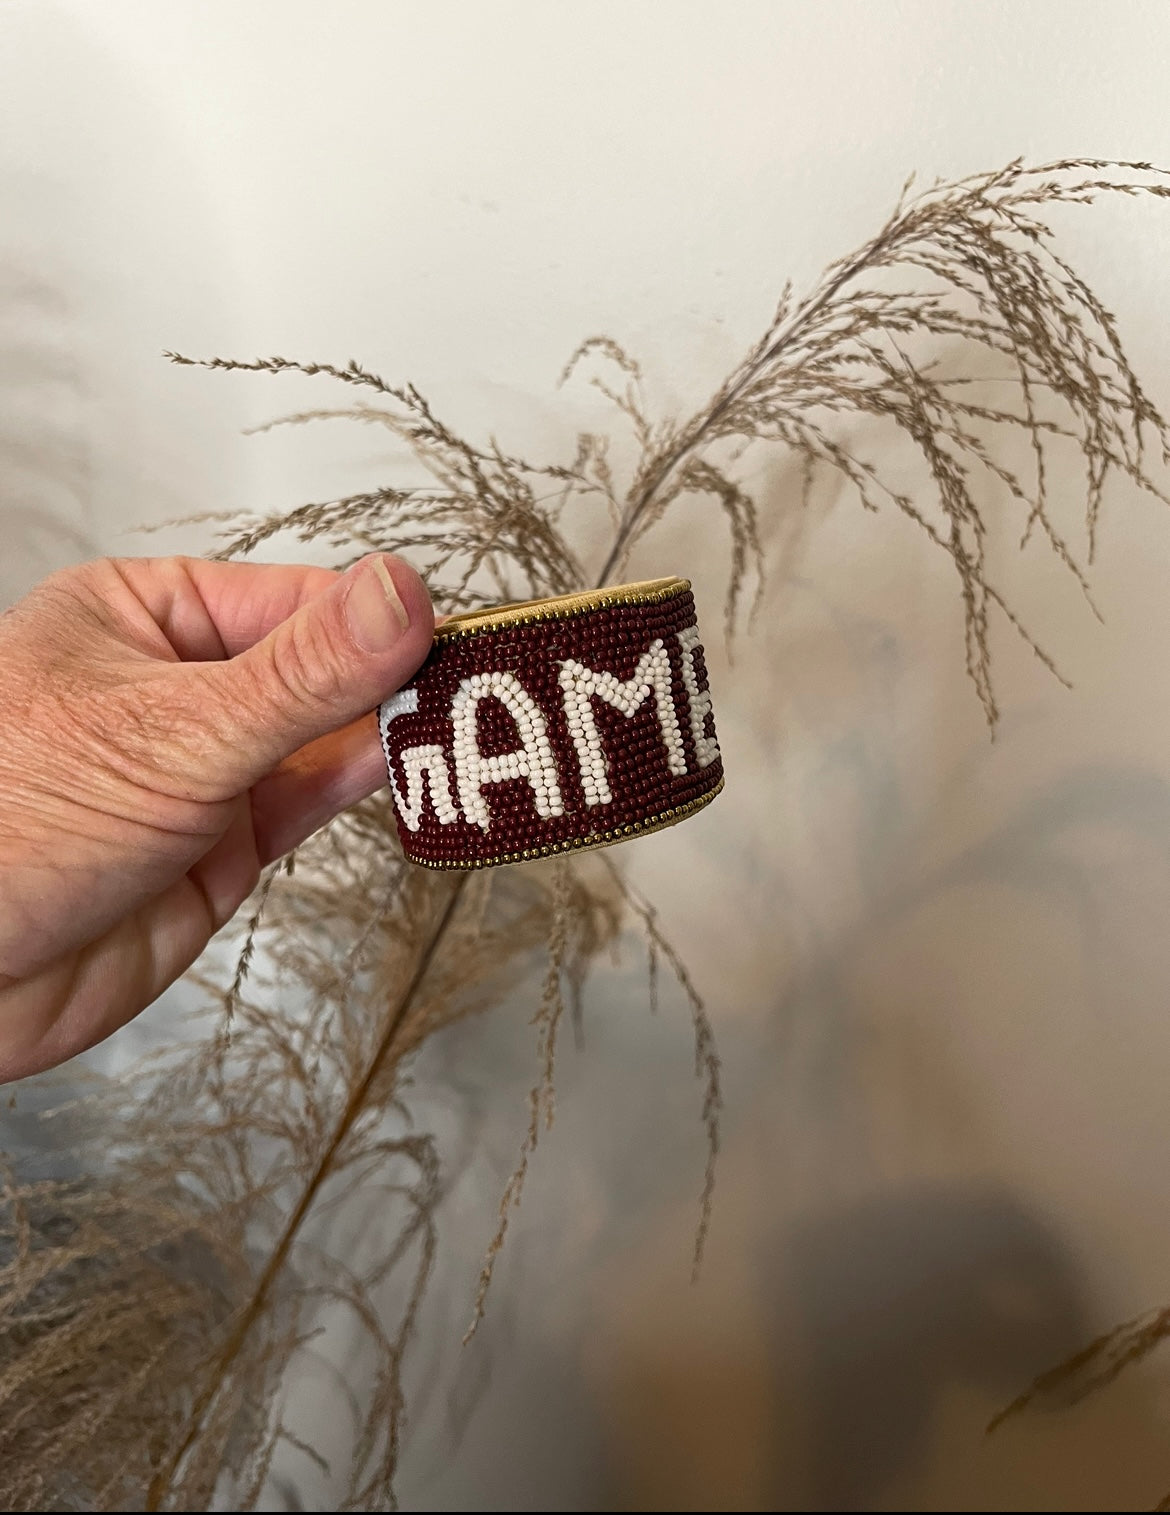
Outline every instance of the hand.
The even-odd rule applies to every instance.
[[[49,1068],[106,1037],[148,1005],[188,967],[254,888],[261,869],[385,781],[374,707],[412,675],[429,650],[434,623],[429,597],[417,573],[397,559],[375,555],[341,575],[327,569],[210,562],[185,558],[100,560],[55,574],[0,618],[0,1082]]]

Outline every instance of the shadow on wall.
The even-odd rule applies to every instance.
[[[61,288],[16,262],[0,262],[0,518],[3,524],[3,552],[0,556],[0,605],[7,606],[38,580],[63,565],[94,555],[100,550],[91,512],[91,465],[80,415],[84,402],[83,383],[77,352],[74,311]]]
[[[0,5],[0,547],[0,604],[8,604],[49,572],[104,551],[155,553],[190,545],[190,534],[143,538],[137,529],[233,504],[242,497],[237,409],[229,386],[176,384],[161,355],[165,346],[232,344],[236,315],[246,302],[235,257],[237,234],[227,226],[200,140],[170,89],[122,53],[110,28],[77,7]]]
[[[613,1467],[614,1509],[1064,1509],[1149,1507],[1170,1484],[1159,1398],[1139,1372],[1061,1414],[1028,1413],[985,1439],[986,1422],[1031,1382],[1114,1322],[1076,1262],[1081,1248],[1124,1277],[1125,1251],[1111,1227],[1126,1198],[1108,1193],[1118,1172],[1158,1210],[1165,1194],[1162,1011],[1170,954],[1163,922],[1170,891],[1170,784],[1117,745],[1103,761],[1095,729],[1035,705],[1004,725],[998,745],[945,740],[962,687],[919,712],[924,734],[941,725],[937,768],[897,725],[899,682],[923,676],[886,628],[845,608],[833,638],[823,634],[827,616],[809,617],[806,658],[760,657],[786,692],[785,718],[808,702],[807,737],[784,755],[784,785],[758,789],[787,805],[773,834],[784,839],[759,900],[758,929],[793,943],[766,1026],[737,1041],[720,1026],[731,1109],[701,1296],[672,1283],[667,1268],[686,1252],[689,1212],[659,1209],[603,1280],[612,1329],[604,1349],[588,1346]],[[1029,1201],[1036,1191],[1050,1196],[1054,1230]],[[788,670],[803,660],[809,672],[794,694]],[[824,827],[799,829],[803,813]]]
[[[996,1189],[924,1187],[882,1197],[798,1226],[791,1240],[789,1264],[793,1306],[803,1331],[810,1438],[810,1507],[820,1510],[869,1509],[895,1478],[923,1460],[933,1438],[935,1412],[952,1385],[973,1386],[1006,1403],[1035,1375],[1079,1347],[1092,1334],[1089,1311],[1063,1248],[1055,1236],[1007,1193]]]
[[[881,1181],[879,1118],[865,1100],[869,1026],[889,1053],[901,1035],[925,1047],[924,1059],[903,1069],[894,1096],[905,1111],[917,1107],[922,1164],[955,1143],[970,1095],[956,1044],[942,1060],[932,1034],[981,1002],[966,989],[949,1003],[938,986],[974,977],[993,1029],[1005,1012],[980,954],[994,946],[1001,909],[1064,925],[1081,1004],[1034,1004],[1037,1024],[1018,1046],[1038,1069],[1044,1036],[1083,1020],[1102,1066],[1079,1076],[1105,1080],[1113,1059],[1127,1066],[1105,1031],[1162,993],[1165,955],[1152,922],[1170,880],[1170,786],[1158,775],[1127,767],[1084,766],[1063,774],[943,861],[924,868],[896,855],[855,928],[816,954],[781,1006],[780,1028],[812,1023],[816,1097],[836,1170],[852,1170],[854,1194],[810,1216],[799,1212],[769,1252],[785,1296],[785,1323],[771,1361],[787,1379],[780,1403],[791,1413],[795,1393],[807,1441],[795,1459],[805,1467],[802,1509],[930,1507],[932,1478],[959,1497],[1006,1493],[1007,1501],[967,1508],[1123,1508],[1127,1488],[1160,1493],[1162,1428],[1157,1405],[1139,1378],[1040,1429],[1035,1415],[984,1445],[981,1426],[1040,1374],[1062,1362],[1107,1326],[1058,1236],[1005,1186],[926,1179],[892,1190]],[[1041,1084],[1035,1096],[1036,1143],[1043,1148],[1068,1117],[1065,1107]],[[902,936],[904,950],[875,979],[858,972],[868,952]],[[1064,1504],[1075,1470],[1100,1490],[1089,1505]],[[962,771],[940,798],[940,812],[962,807]],[[1027,1073],[1006,1078],[996,1097],[1010,1105]],[[923,1096],[922,1082],[944,1089],[945,1117]],[[790,1469],[775,1469],[780,1504],[792,1496]],[[1026,987],[1034,967],[1017,961],[1011,979]],[[867,984],[881,987],[876,1011],[859,998]],[[961,1441],[966,1461],[938,1471]],[[974,900],[992,924],[985,930],[968,906]],[[1062,1050],[1074,1071],[1075,1037]],[[1039,933],[1040,952],[1058,939]],[[867,1175],[876,1192],[858,1197]]]

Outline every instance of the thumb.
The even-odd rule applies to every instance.
[[[198,664],[210,729],[222,739],[213,743],[216,772],[205,776],[222,798],[248,788],[298,749],[369,712],[415,673],[429,651],[435,622],[429,596],[420,576],[407,564],[386,554],[363,558],[322,593],[307,602],[260,641],[227,661]]]

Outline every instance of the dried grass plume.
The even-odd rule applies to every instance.
[[[270,873],[235,927],[235,951],[198,969],[209,1007],[205,1029],[123,1082],[38,1118],[9,1152],[0,1204],[0,1504],[5,1509],[251,1509],[261,1502],[277,1454],[320,1461],[308,1431],[287,1420],[284,1391],[325,1309],[346,1311],[365,1337],[374,1363],[372,1394],[354,1403],[347,1465],[331,1470],[339,1509],[389,1508],[404,1419],[402,1367],[435,1253],[442,1170],[434,1140],[405,1120],[410,1055],[438,1028],[506,1002],[542,950],[547,964],[535,1019],[538,1069],[518,1156],[470,1314],[478,1319],[522,1181],[553,1111],[555,1051],[565,1012],[579,1016],[588,969],[628,926],[642,936],[653,996],[660,965],[672,973],[692,1021],[708,1162],[700,1187],[700,1244],[709,1220],[720,1105],[719,1065],[704,1004],[654,912],[611,854],[452,879],[404,863],[384,794],[346,813]],[[587,374],[607,397],[636,457],[620,470],[609,436],[587,431],[561,461],[529,460],[463,435],[410,383],[392,384],[357,363],[170,358],[215,369],[320,376],[348,399],[274,424],[344,417],[403,438],[426,470],[427,484],[378,488],[218,525],[220,556],[250,554],[280,534],[328,546],[340,566],[374,548],[408,553],[428,579],[441,612],[612,582],[682,496],[698,497],[731,544],[725,606],[729,629],[766,589],[760,502],[744,482],[747,453],[772,446],[796,455],[807,482],[834,473],[865,509],[905,516],[936,546],[959,591],[967,673],[991,725],[998,718],[991,645],[997,619],[1055,668],[991,572],[996,537],[1038,541],[1084,591],[1108,479],[1117,471],[1162,498],[1155,476],[1167,459],[1167,425],[1131,367],[1109,309],[1056,249],[1050,214],[1118,195],[1166,197],[1168,178],[1149,164],[1074,159],[1031,168],[1020,164],[903,194],[885,225],[801,296],[786,287],[760,338],[704,405],[683,419],[649,415],[637,363],[611,338],[590,337],[571,357],[563,378]],[[330,1220],[349,1196],[377,1193],[398,1207],[398,1240],[372,1260],[341,1258],[331,1242]],[[1084,529],[1075,543],[1062,528],[1047,485],[1054,449],[1072,450],[1085,466]],[[600,561],[581,562],[573,545],[590,518],[609,525]],[[767,510],[798,511],[797,498],[766,502]]]

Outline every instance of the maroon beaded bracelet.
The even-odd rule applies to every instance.
[[[674,824],[707,805],[724,785],[690,583],[677,577],[454,615],[437,627],[432,652],[414,679],[379,708],[379,725],[402,847],[407,857],[430,868],[475,869],[612,844]]]

